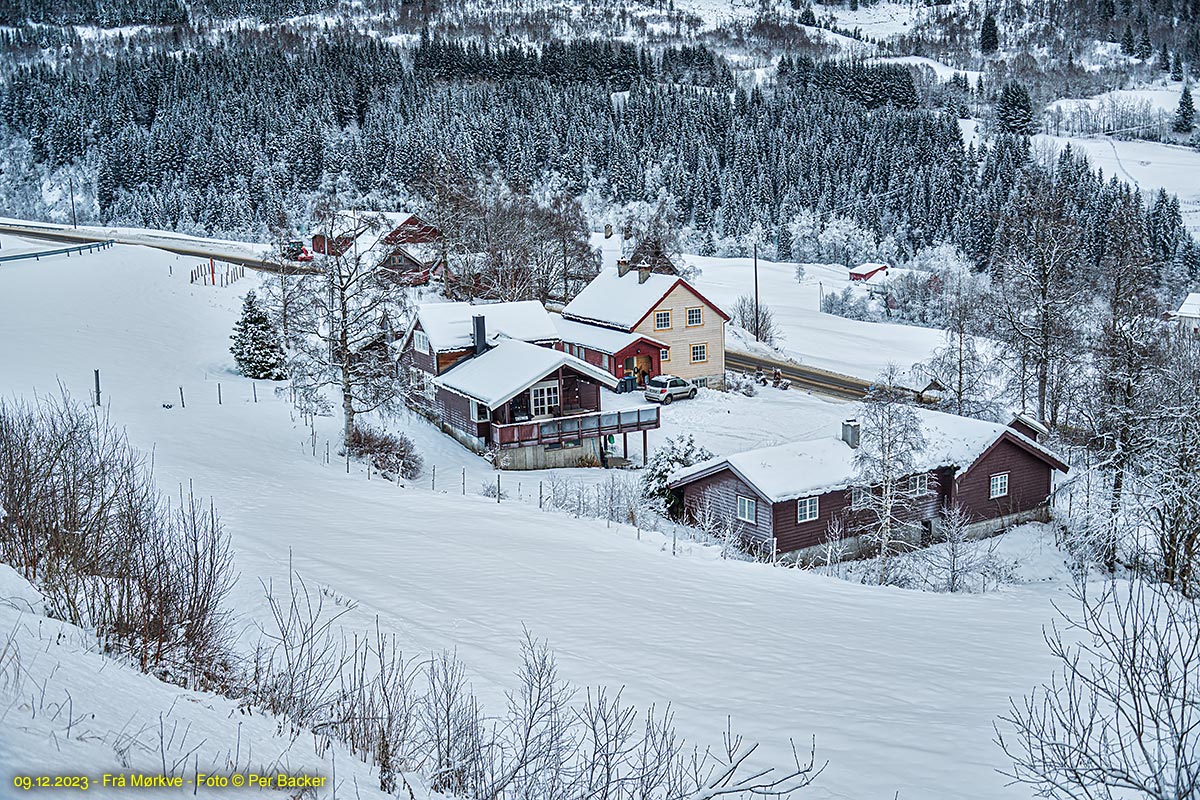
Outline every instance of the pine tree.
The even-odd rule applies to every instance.
[[[800,19],[801,24],[809,26],[816,26],[817,22],[813,8],[810,6],[806,6],[801,14]]]
[[[984,55],[988,55],[996,52],[999,44],[997,24],[993,12],[989,10],[985,16],[982,25],[980,39],[980,44],[981,50]]]
[[[1187,133],[1191,131],[1194,123],[1195,115],[1195,110],[1192,96],[1189,88],[1185,86],[1182,92],[1176,114],[1173,127],[1176,132],[1183,133]]]
[[[1127,56],[1133,56],[1135,52],[1136,47],[1134,35],[1132,29],[1129,24],[1126,24],[1124,32],[1121,39],[1121,45],[1122,53]]]
[[[1180,53],[1176,51],[1171,69],[1171,79],[1174,81],[1181,82],[1184,78],[1184,70],[1182,58]]]
[[[1032,134],[1035,129],[1032,102],[1028,93],[1024,86],[1015,82],[1010,82],[1003,87],[996,106],[996,121],[1000,130],[1006,133],[1026,135]]]
[[[1137,58],[1143,61],[1148,61],[1151,57],[1153,53],[1153,46],[1149,34],[1148,28],[1143,27],[1135,52]]]
[[[1112,20],[1115,16],[1116,10],[1114,0],[1100,0],[1099,7],[1099,14],[1102,20]]]
[[[1172,60],[1169,49],[1165,41],[1164,41],[1160,50],[1158,58],[1159,69],[1164,72],[1170,72]]]
[[[280,380],[285,377],[285,358],[278,335],[266,311],[259,303],[254,291],[249,291],[244,300],[241,319],[234,325],[233,344],[230,350],[240,371],[247,377],[258,379]]]

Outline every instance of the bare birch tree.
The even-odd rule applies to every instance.
[[[888,561],[902,543],[912,537],[913,527],[908,511],[923,493],[910,481],[918,455],[926,444],[918,415],[914,408],[911,392],[900,386],[896,368],[893,364],[876,380],[860,407],[859,420],[861,427],[860,445],[854,453],[855,481],[852,491],[855,501],[852,505],[852,527],[854,532],[877,551],[878,567],[877,578],[880,585],[888,582]]]

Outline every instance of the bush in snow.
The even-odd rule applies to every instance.
[[[232,676],[229,619],[222,603],[234,581],[231,549],[213,505],[181,492],[176,506],[159,495],[144,457],[130,445],[122,432],[97,410],[77,404],[66,395],[34,405],[0,405],[0,504],[9,513],[0,523],[0,561],[8,564],[43,593],[47,615],[96,631],[105,649],[123,655],[144,671],[179,684],[226,689]]]
[[[748,397],[753,397],[757,395],[758,391],[758,385],[752,374],[727,371],[725,375],[725,385],[727,390],[738,392]]]
[[[821,310],[826,313],[857,320],[876,321],[878,316],[871,309],[867,298],[856,294],[851,287],[845,287],[841,293],[832,292],[823,296]]]
[[[356,423],[346,444],[347,449],[350,455],[357,458],[366,457],[381,474],[401,477],[410,480],[420,476],[423,468],[423,460],[411,439],[402,433],[385,432],[363,424]]]
[[[671,474],[678,470],[715,457],[712,453],[705,448],[696,444],[693,435],[688,434],[669,438],[654,452],[643,471],[642,482],[642,498],[658,502],[665,511],[672,516],[677,517],[683,512],[679,499],[669,490],[668,483]]]
[[[285,356],[277,333],[265,308],[258,301],[254,291],[249,291],[245,297],[241,317],[234,327],[233,342],[230,350],[240,371],[246,376],[254,379],[281,380],[286,377]]]

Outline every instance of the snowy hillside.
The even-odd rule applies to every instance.
[[[122,245],[99,255],[0,265],[0,340],[26,344],[0,350],[0,390],[9,395],[52,391],[60,380],[80,398],[88,397],[94,367],[102,371],[103,396],[136,445],[154,451],[156,474],[164,487],[191,480],[198,494],[215,496],[234,543],[241,579],[235,592],[237,609],[247,623],[264,614],[259,580],[285,577],[290,554],[297,572],[355,606],[345,622],[365,629],[377,618],[414,653],[453,647],[474,673],[477,692],[494,703],[509,686],[523,626],[556,648],[563,676],[580,685],[624,686],[631,701],[672,705],[682,732],[695,742],[718,742],[728,714],[736,728],[763,745],[763,759],[783,758],[788,737],[816,737],[819,757],[831,763],[807,797],[840,798],[968,796],[979,798],[1027,798],[995,772],[1003,758],[991,742],[991,719],[1050,668],[1040,635],[1058,584],[964,598],[865,587],[767,566],[702,557],[671,558],[667,542],[596,522],[539,512],[529,503],[485,499],[470,485],[464,498],[455,475],[437,491],[385,482],[313,453],[310,431],[260,382],[255,404],[250,382],[232,374],[227,337],[248,279],[226,289],[188,285],[187,259]],[[40,730],[19,735],[21,752],[59,758]],[[340,423],[318,418],[316,436],[323,445]],[[117,688],[104,690],[101,710],[122,708]],[[188,392],[186,409],[174,404],[181,385]],[[10,748],[17,732],[6,726],[3,736]]]

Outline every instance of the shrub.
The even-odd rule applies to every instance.
[[[346,445],[350,455],[357,458],[368,458],[372,466],[385,476],[398,477],[411,480],[420,476],[423,469],[423,459],[417,451],[414,443],[405,434],[382,431],[366,425],[356,424],[352,430],[352,434]]]

